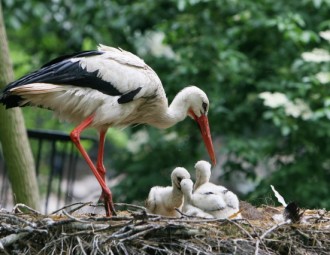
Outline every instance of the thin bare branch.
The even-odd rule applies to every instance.
[[[288,222],[275,225],[271,217],[266,217],[261,220],[235,219],[204,219],[187,217],[173,218],[148,214],[139,206],[123,204],[117,205],[133,210],[119,211],[118,215],[110,218],[98,215],[82,214],[78,212],[90,211],[90,203],[77,203],[73,205],[67,205],[55,214],[47,215],[39,215],[23,206],[18,206],[17,209],[24,208],[29,212],[16,214],[0,211],[0,229],[1,233],[0,254],[11,254],[13,247],[18,253],[27,255],[34,254],[89,254],[93,255],[102,254],[196,254],[278,254],[277,249],[284,249],[292,254],[328,254],[330,250],[329,232],[330,226],[330,213],[326,211],[319,212],[310,210],[306,211],[300,224],[290,224],[290,227],[283,228]],[[71,215],[72,209],[76,212]],[[79,211],[75,210],[79,206]]]

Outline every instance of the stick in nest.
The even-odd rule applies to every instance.
[[[258,238],[257,243],[256,241],[255,255],[258,255],[259,253],[259,244],[262,240],[264,238],[273,231],[282,226],[285,225],[289,224],[292,221],[288,220],[286,221],[285,221],[279,224],[277,224],[267,230],[259,237]]]

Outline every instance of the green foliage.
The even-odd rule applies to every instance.
[[[261,197],[267,197],[270,191],[269,184],[273,184],[285,198],[298,201],[306,207],[330,207],[329,193],[330,167],[329,159],[330,149],[328,142],[330,137],[329,42],[319,33],[330,29],[329,11],[330,0],[278,1],[263,0],[259,1],[218,1],[184,0],[160,1],[147,0],[133,1],[97,1],[89,0],[79,4],[72,1],[55,1],[50,4],[37,1],[16,1],[4,0],[4,7],[9,39],[17,75],[36,68],[56,55],[78,50],[94,48],[99,43],[116,46],[135,52],[141,51],[144,59],[161,77],[170,102],[178,91],[186,85],[195,84],[207,92],[211,103],[209,115],[213,137],[222,144],[216,147],[217,153],[224,163],[223,168],[226,177],[236,171],[244,173],[247,178],[256,180],[258,186],[247,198],[257,202],[266,202]],[[127,178],[116,188],[115,193],[128,201],[141,200],[146,197],[151,186],[169,184],[169,173],[176,166],[180,165],[191,169],[195,162],[205,156],[198,131],[191,121],[187,120],[168,130],[160,131],[147,127],[137,127],[126,130],[106,163],[116,168],[117,173],[127,173]],[[147,44],[154,31],[164,35],[163,44],[170,46],[174,55],[154,54]],[[149,136],[148,142],[140,145],[134,153],[122,145],[134,141],[134,134],[146,129]],[[64,129],[49,122],[50,116],[30,112],[31,126],[44,123],[45,127]],[[261,164],[265,173],[262,181],[256,170]],[[166,136],[175,132],[177,139],[167,141]],[[281,99],[282,103],[276,102],[276,97]]]

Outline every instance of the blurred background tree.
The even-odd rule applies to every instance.
[[[304,207],[330,207],[330,145],[330,89],[330,33],[330,0],[274,1],[269,0],[251,1],[226,0],[222,1],[186,0],[156,1],[152,0],[126,1],[115,1],[87,0],[82,2],[61,0],[48,2],[3,0],[3,8],[13,62],[17,78],[37,68],[54,57],[76,51],[94,49],[98,43],[119,47],[139,55],[157,72],[161,79],[170,102],[178,91],[188,84],[195,84],[207,92],[211,103],[209,115],[211,128],[220,164],[214,169],[219,182],[240,193],[240,197],[248,200],[255,204],[268,203],[267,199],[271,196],[270,183],[288,200],[294,200]],[[191,121],[187,120],[170,129],[161,131],[148,127],[140,126],[123,130],[109,131],[107,168],[112,176],[125,173],[127,177],[113,189],[118,201],[143,201],[152,185],[168,185],[171,170],[179,165],[192,169],[196,161],[207,157],[197,130]],[[46,110],[24,109],[28,128],[40,127],[70,131],[73,126],[60,124]]]
[[[33,157],[26,130],[24,120],[21,109],[17,108],[7,111],[4,107],[0,107],[0,149],[6,161],[7,174],[12,184],[12,192],[15,203],[23,203],[35,209],[40,209],[39,204],[39,191],[37,188],[37,180],[36,176]],[[0,89],[14,79],[14,74],[9,52],[8,42],[4,22],[1,1],[0,3]],[[3,203],[2,198],[0,201],[1,207]],[[1,196],[4,189],[2,186],[1,191]]]

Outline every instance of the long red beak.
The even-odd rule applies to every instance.
[[[211,159],[213,165],[216,165],[216,158],[213,145],[210,131],[209,124],[207,116],[202,114],[200,117],[197,117],[194,113],[193,115],[194,119],[195,119],[199,126],[201,133],[203,139],[209,155]]]

